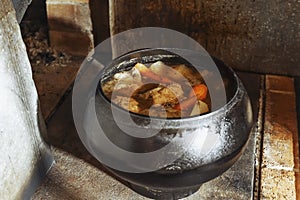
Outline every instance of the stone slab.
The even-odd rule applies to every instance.
[[[254,180],[255,164],[254,166],[255,157],[254,153],[255,149],[255,139],[257,128],[255,127],[251,134],[247,149],[242,156],[239,161],[238,161],[227,171],[221,176],[202,185],[202,186],[198,192],[187,199],[194,200],[198,199],[205,200],[212,200],[210,199],[219,200],[227,199],[238,200],[249,200],[253,199]]]
[[[276,199],[281,200],[295,200],[296,198],[295,177],[295,173],[294,171],[273,169],[267,168],[263,168],[261,174],[261,179],[263,180],[261,183],[261,199],[264,200],[272,200]]]
[[[95,176],[94,174],[101,174],[102,178],[105,170],[100,163],[91,156],[86,150],[82,144],[76,132],[73,122],[71,110],[71,95],[69,95],[64,102],[53,116],[48,122],[48,130],[49,142],[59,148],[76,156],[77,158],[65,153],[61,154],[62,156],[56,158],[59,167],[61,161],[65,163],[67,159],[76,160],[82,159],[80,168],[89,171],[91,163],[95,167],[90,171],[88,176],[84,175],[87,173],[80,173],[80,177],[74,178],[77,173],[77,166],[73,163],[68,164],[69,171],[62,179],[57,175],[53,178],[48,179],[37,192],[33,199],[55,199],[57,195],[54,190],[60,191],[62,194],[73,195],[77,197],[83,197],[88,199],[92,199],[96,196],[100,199],[113,199],[115,194],[119,194],[118,199],[147,199],[132,191],[120,183],[115,181],[113,177],[107,176],[101,179],[99,175]],[[221,176],[203,185],[198,192],[186,199],[190,200],[207,199],[252,199],[254,184],[254,168],[255,156],[254,152],[257,127],[255,127],[252,132],[250,141],[245,153],[235,165]],[[261,75],[254,75],[247,73],[239,73],[239,75],[244,82],[246,87],[253,102],[255,112],[257,114],[260,83]],[[67,188],[56,188],[54,181],[62,181]],[[97,187],[92,183],[97,182]],[[80,190],[76,189],[80,184]],[[59,190],[68,190],[67,192]],[[54,154],[58,153],[55,150]],[[85,164],[82,160],[87,162]],[[90,181],[83,181],[86,179]],[[82,183],[77,182],[81,180]],[[66,199],[70,198],[68,195]]]
[[[146,200],[148,199],[134,192],[123,184],[96,167],[85,162],[85,161],[54,147],[53,152],[55,158],[56,164],[47,177],[42,186],[37,191],[32,198],[32,200],[45,199],[49,200],[60,199],[72,200],[75,199],[87,199],[112,200],[116,199],[129,200]],[[249,164],[254,159],[253,152],[254,133],[253,133],[247,149],[245,153],[239,161],[230,169],[221,176],[211,181],[204,184],[199,191],[189,197],[183,199],[186,200],[197,200],[201,199],[205,200],[218,199],[222,200],[226,199],[241,200],[252,199],[252,184],[248,184],[253,182],[253,165]],[[240,170],[242,166],[244,170]]]
[[[298,132],[296,116],[297,116],[296,109],[296,100],[294,84],[294,79],[287,77],[266,75],[266,85],[265,98],[266,102],[265,107],[265,116],[262,151],[261,181],[260,196],[263,199],[294,199],[299,198],[296,188],[298,181],[296,177],[296,172],[299,172]]]
[[[33,196],[31,200],[39,200],[43,199],[52,200],[60,199],[69,200],[94,199],[101,200],[109,200],[124,199],[139,200],[146,199],[137,194],[119,182],[109,176],[102,171],[95,167],[78,158],[71,155],[61,150],[54,148],[53,151],[54,157],[56,161],[56,164],[50,172],[43,184],[36,192]]]
[[[41,135],[45,134],[46,130],[44,124],[39,108],[38,95],[32,77],[32,73],[30,63],[26,51],[25,45],[22,39],[19,25],[17,21],[14,8],[10,0],[2,0],[0,6],[0,91],[1,95],[0,102],[0,188],[0,199],[10,200],[11,199],[28,199],[33,193],[42,180],[53,163],[53,159],[49,149],[42,139]]]
[[[266,90],[272,90],[284,92],[290,92],[295,93],[294,82],[293,78],[289,77],[285,77],[274,75],[267,75],[266,82]]]

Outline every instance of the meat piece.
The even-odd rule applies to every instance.
[[[148,116],[167,118],[179,118],[189,116],[199,115],[210,111],[209,104],[204,103],[206,102],[210,102],[207,88],[200,74],[196,69],[182,65],[167,66],[163,62],[159,61],[154,63],[149,67],[138,62],[131,70],[117,73],[109,80],[102,85],[102,88],[106,96],[110,98],[112,102],[126,110]],[[207,76],[209,76],[208,71],[202,71]],[[204,98],[205,102],[201,102]]]
[[[186,112],[184,111],[179,111],[172,108],[167,108],[166,111],[167,109],[167,114],[168,118],[181,118],[182,116],[186,116]]]
[[[141,82],[142,80],[142,78],[140,73],[134,66],[131,70],[127,71],[120,72],[115,74],[114,77],[115,79],[119,80],[135,82]]]
[[[102,90],[107,97],[110,98],[111,98],[111,95],[114,88],[117,82],[117,80],[115,79],[111,79],[113,80],[110,80],[106,82],[103,84],[102,85]]]
[[[113,96],[119,95],[129,97],[131,97],[134,93],[140,86],[140,84],[133,82],[127,82],[119,81],[115,86],[113,90]]]
[[[112,100],[115,104],[116,104],[127,110],[128,110],[132,112],[138,113],[140,111],[139,104],[135,99],[127,97],[122,96],[118,96],[116,97]]]
[[[129,82],[121,80],[111,79],[113,80],[108,81],[104,84],[102,85],[102,89],[104,93],[108,98],[112,98],[112,96],[125,96],[129,97],[140,87],[141,83],[133,82]]]
[[[184,79],[183,75],[176,70],[160,61],[157,61],[151,65],[149,69],[155,73],[159,75],[163,75],[167,77],[169,79],[179,83],[180,82],[184,81],[185,77]]]
[[[167,84],[173,82],[167,78],[163,76],[165,74],[157,74],[155,73],[150,69],[143,64],[141,63],[137,63],[134,68],[135,68],[142,74],[143,78],[149,79],[153,81],[156,81],[158,83],[165,83]]]
[[[114,96],[119,95],[129,97],[135,92],[135,90],[139,88],[142,84],[142,80],[141,75],[137,69],[133,68],[131,70],[127,71],[120,72],[114,75],[114,79],[105,84],[105,88],[106,86],[104,93],[106,90],[109,95],[110,94],[114,93]],[[110,90],[110,93],[108,93],[109,92]]]
[[[149,109],[145,109],[139,112],[140,114],[149,116],[165,118],[181,118],[183,116],[187,116],[188,113],[184,111],[180,111],[170,108],[172,107],[166,106],[163,107],[159,106],[152,106],[150,110]]]
[[[167,87],[165,87],[161,86],[150,91],[150,96],[151,96],[153,100],[153,104],[175,104],[182,98],[183,98],[184,93],[180,85],[175,83],[171,84]]]
[[[158,117],[164,118],[167,118],[167,116],[166,112],[165,112],[163,107],[161,106],[153,105],[155,106],[153,106],[149,109],[145,109],[139,113],[149,116]]]
[[[192,67],[188,67],[185,65],[174,65],[173,68],[174,69],[187,79],[190,84],[190,85],[194,85],[203,83],[204,82],[202,77],[200,73],[195,69],[190,68]]]

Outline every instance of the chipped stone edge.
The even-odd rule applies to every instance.
[[[258,200],[260,195],[260,186],[261,168],[262,146],[263,130],[264,122],[263,124],[264,119],[264,115],[265,95],[265,76],[261,75],[260,95],[259,100],[259,105],[257,124],[257,130],[255,133],[255,147],[256,145],[255,154],[255,171],[254,184],[253,195],[252,199],[254,200]]]

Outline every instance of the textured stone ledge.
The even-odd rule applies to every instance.
[[[35,86],[32,77],[31,67],[26,52],[25,46],[22,40],[20,30],[12,4],[10,0],[2,0],[0,6],[0,92],[1,96],[0,101],[0,191],[0,199],[10,200],[11,199],[28,199],[32,194],[45,175],[53,161],[49,150],[42,140],[41,135],[46,132],[39,110],[38,98]]]
[[[33,197],[33,200],[42,199],[56,199],[60,198],[69,199],[76,197],[79,199],[131,199],[147,199],[132,191],[121,183],[108,176],[102,171],[103,167],[87,153],[84,147],[81,143],[76,132],[73,122],[71,108],[71,96],[68,96],[66,100],[48,122],[48,131],[50,143],[58,147],[75,155],[84,160],[81,160],[69,154],[57,149],[53,150],[56,158],[57,164],[50,173],[46,180]],[[249,144],[244,154],[238,162],[229,170],[219,177],[202,185],[199,191],[185,200],[193,200],[229,199],[242,200],[252,199],[254,184],[254,160],[255,138],[260,133],[256,132],[261,130],[261,122],[253,130]],[[251,97],[253,98],[254,108],[258,108],[258,103],[260,83],[261,76],[247,73],[243,74],[239,74],[241,79],[250,84],[245,85]],[[62,188],[56,185],[64,185]],[[91,166],[90,164],[96,166],[96,168]]]
[[[296,189],[297,184],[296,173],[299,172],[298,134],[296,115],[295,92],[293,79],[287,77],[266,75],[266,96],[265,115],[262,156],[261,182],[260,195],[261,199],[287,199],[292,200],[297,198],[295,194],[299,195]]]

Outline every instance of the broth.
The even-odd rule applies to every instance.
[[[160,61],[149,64],[138,63],[129,70],[116,73],[107,80],[101,83],[102,90],[105,96],[115,104],[131,112],[147,116],[169,118],[180,118],[205,114],[211,111],[211,102],[209,92],[203,79],[199,72],[193,67],[182,64],[174,65],[168,65]]]

